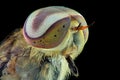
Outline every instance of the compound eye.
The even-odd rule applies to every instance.
[[[47,8],[43,8],[35,11],[31,14],[28,17],[24,25],[23,30],[23,34],[25,39],[27,43],[35,47],[42,48],[52,48],[57,46],[61,43],[65,36],[67,32],[70,25],[70,16],[65,12],[61,10],[54,7],[45,7]]]

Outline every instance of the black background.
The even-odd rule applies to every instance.
[[[103,74],[100,74],[100,69],[103,67],[98,64],[101,64],[99,60],[100,58],[99,54],[101,54],[100,51],[101,49],[99,47],[100,41],[98,37],[100,31],[99,30],[97,24],[97,20],[96,16],[97,12],[97,5],[96,1],[92,0],[22,0],[16,1],[18,0],[10,2],[6,1],[0,3],[1,4],[0,8],[1,10],[0,14],[1,13],[0,17],[1,21],[0,32],[0,41],[1,41],[10,33],[16,29],[22,27],[24,23],[24,22],[30,13],[37,9],[42,8],[40,7],[55,6],[65,6],[73,9],[79,12],[83,15],[89,25],[90,24],[94,21],[95,21],[95,24],[89,28],[89,38],[87,44],[86,44],[84,49],[80,56],[75,60],[76,65],[78,68],[80,76],[77,78],[73,76],[71,76],[69,80],[97,80],[104,76]]]

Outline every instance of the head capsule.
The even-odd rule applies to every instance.
[[[82,16],[83,15],[81,15],[77,12],[69,8],[57,6],[53,6],[49,7],[43,8],[37,10],[30,14],[25,22],[23,29],[23,34],[25,39],[27,43],[35,47],[48,49],[49,48],[53,48],[59,45],[64,39],[64,38],[66,35],[71,26],[70,27],[71,23],[71,20],[75,19],[79,22],[82,22],[81,26],[82,25],[86,25],[86,22]]]

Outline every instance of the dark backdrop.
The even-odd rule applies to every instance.
[[[85,18],[88,24],[91,24],[94,20],[95,22],[95,24],[91,27],[89,29],[89,38],[87,44],[86,44],[84,49],[80,56],[75,60],[75,62],[79,70],[80,76],[77,78],[76,78],[73,76],[71,76],[69,80],[97,80],[101,77],[99,76],[103,76],[101,73],[101,75],[99,74],[100,68],[98,68],[98,64],[100,64],[99,59],[98,61],[99,57],[98,54],[100,54],[99,51],[100,51],[99,47],[98,36],[98,29],[96,25],[97,24],[96,19],[97,8],[96,1],[92,0],[22,0],[16,1],[18,0],[10,2],[6,1],[0,3],[1,14],[0,17],[1,21],[0,30],[0,41],[2,41],[6,36],[17,28],[19,28],[23,26],[24,22],[29,14],[35,10],[42,7],[51,6],[65,6],[74,9],[82,14]]]

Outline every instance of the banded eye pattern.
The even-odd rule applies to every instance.
[[[74,19],[78,21],[79,23],[82,22],[84,22],[80,25],[85,25],[86,23],[83,18],[82,15],[75,11],[69,8],[57,6],[51,6],[53,7],[48,7],[40,9],[37,10],[30,14],[27,19],[24,25],[23,32],[23,34],[27,43],[33,46],[40,48],[44,48],[48,49],[49,48],[53,48],[57,46],[61,43],[71,27],[70,28],[71,22]]]

